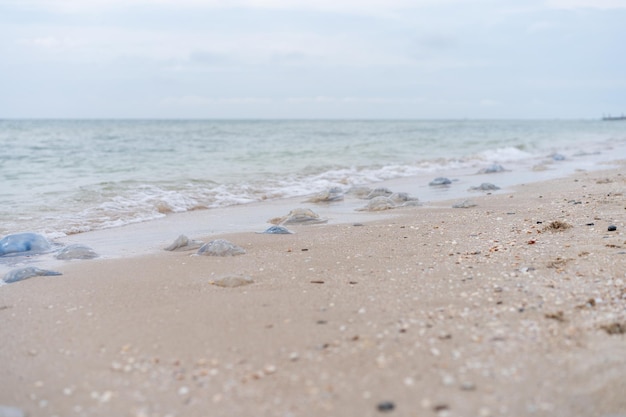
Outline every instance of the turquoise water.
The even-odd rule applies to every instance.
[[[591,155],[606,161],[626,158],[626,123],[587,120],[571,121],[265,121],[5,120],[0,122],[0,235],[29,230],[55,237],[87,231],[115,227],[162,217],[170,213],[212,208],[306,195],[334,186],[371,185],[384,180],[421,175],[426,173],[454,175],[455,170],[481,167],[498,162],[510,168],[523,164],[532,164],[557,152],[570,160]]]

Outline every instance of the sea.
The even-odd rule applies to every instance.
[[[300,198],[334,187],[346,190],[355,186],[374,187],[396,179],[420,179],[422,187],[412,190],[424,202],[452,196],[432,193],[426,181],[439,176],[453,177],[473,174],[490,165],[499,164],[509,173],[506,186],[526,181],[534,174],[539,181],[548,175],[561,176],[578,169],[600,169],[610,162],[626,158],[626,122],[593,120],[0,120],[0,236],[27,231],[40,233],[51,239],[152,221],[178,213],[214,210]],[[474,179],[475,183],[498,182],[497,178]]]

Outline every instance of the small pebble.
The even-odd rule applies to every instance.
[[[472,391],[476,389],[475,383],[467,381],[461,384],[460,388],[465,391]]]
[[[608,231],[616,231],[617,229],[618,228],[614,225],[609,225],[608,227]]]
[[[378,411],[383,412],[389,412],[395,409],[395,405],[393,402],[387,401],[382,401],[384,402],[380,402],[377,406]]]

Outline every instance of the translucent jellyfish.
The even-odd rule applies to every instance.
[[[271,219],[269,222],[273,224],[285,225],[286,224],[300,224],[304,225],[325,223],[329,220],[320,218],[318,214],[309,209],[302,208],[298,208],[290,211],[287,215],[279,218]]]
[[[488,167],[482,169],[478,171],[478,174],[484,174],[497,173],[506,171],[504,167],[501,165],[497,164],[493,164]]]
[[[85,245],[79,244],[73,244],[65,247],[54,256],[58,259],[64,260],[79,259],[91,259],[95,258],[99,256],[91,247]]]
[[[232,256],[244,254],[247,252],[244,249],[226,240],[222,239],[216,239],[205,244],[200,247],[197,253],[198,255],[213,256]]]
[[[4,283],[12,283],[27,279],[32,277],[39,276],[54,276],[63,275],[59,272],[50,270],[46,270],[34,267],[23,267],[25,268],[20,268],[9,271],[4,277]]]
[[[210,282],[213,286],[214,285],[221,287],[232,288],[251,284],[254,282],[252,278],[248,276],[226,276]]]
[[[388,197],[392,195],[393,193],[391,190],[385,187],[378,187],[380,188],[376,188],[369,193],[366,198],[368,199],[372,199],[381,196]]]
[[[383,196],[379,196],[370,200],[365,207],[356,210],[361,211],[380,211],[392,209],[396,207],[396,205],[390,198]]]
[[[319,203],[339,201],[344,199],[344,193],[340,187],[333,187],[321,192],[314,195],[305,201],[307,202]]]
[[[449,179],[444,177],[437,177],[429,183],[429,186],[444,186],[449,185],[453,182]]]
[[[479,186],[469,187],[469,191],[493,191],[498,190],[501,188],[491,183],[483,183]]]
[[[43,236],[39,234],[27,232],[28,233],[23,233],[11,234],[6,236],[0,240],[0,256],[11,254],[19,254],[42,253],[50,251],[52,247],[51,243]]]
[[[289,231],[286,227],[282,226],[276,226],[276,225],[270,227],[264,231],[263,232],[259,232],[257,233],[264,234],[293,234],[293,232]]]
[[[188,238],[188,237],[184,235],[180,235],[172,244],[165,248],[165,250],[170,251],[184,251],[196,249],[202,246],[204,242],[196,240],[192,240]]]
[[[477,206],[478,205],[469,200],[464,200],[462,201],[457,203],[453,205],[452,204],[452,208],[469,208]]]

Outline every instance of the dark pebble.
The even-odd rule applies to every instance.
[[[609,225],[608,227],[608,231],[616,231],[617,229],[618,228],[614,225]]]
[[[592,221],[591,223],[587,223],[586,226],[594,226],[594,224]]]
[[[386,401],[379,403],[377,406],[378,411],[383,412],[389,412],[395,409],[395,405],[393,402],[387,401]]]

